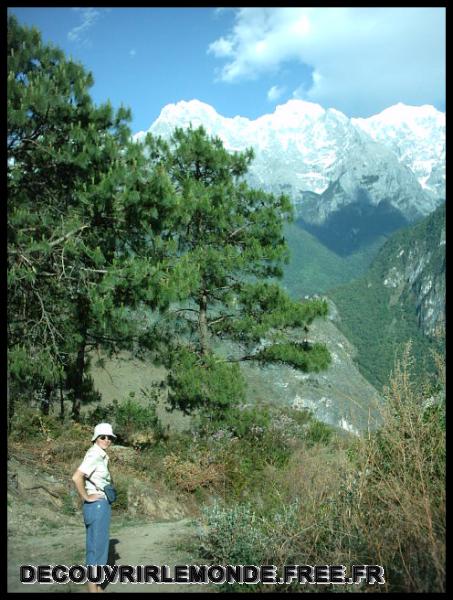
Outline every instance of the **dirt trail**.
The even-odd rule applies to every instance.
[[[189,519],[169,522],[149,522],[131,525],[125,525],[113,515],[110,534],[110,564],[123,565],[168,565],[173,573],[174,565],[192,564],[193,559],[181,548],[186,540],[193,534],[193,526]],[[80,527],[68,526],[37,536],[15,536],[9,539],[8,548],[8,592],[48,593],[56,592],[87,593],[86,585],[70,583],[66,584],[22,584],[19,580],[20,565],[52,565],[63,564],[67,566],[84,563],[85,532],[82,521]],[[117,592],[140,593],[182,592],[195,593],[216,591],[213,587],[203,584],[147,584],[118,583],[105,585],[105,593]]]

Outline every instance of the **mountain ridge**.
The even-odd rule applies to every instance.
[[[276,107],[275,111],[253,120],[238,115],[232,118],[223,117],[211,106],[198,100],[183,101],[165,106],[149,130],[152,134],[168,138],[175,127],[204,126],[208,134],[219,136],[228,150],[239,151],[252,146],[256,154],[248,175],[248,184],[275,193],[286,192],[293,200],[298,216],[315,225],[322,225],[329,216],[364,198],[371,206],[378,206],[382,202],[389,202],[407,222],[412,222],[431,213],[443,199],[445,181],[443,115],[433,107],[409,107],[398,105],[367,119],[351,119],[336,109],[325,109],[319,104],[294,99]],[[432,142],[438,156],[437,162],[433,157],[421,164],[420,154],[429,142],[430,135],[434,136]],[[392,125],[387,138],[379,131],[378,123],[387,116]],[[325,193],[338,182],[338,193],[326,198]],[[400,115],[401,129],[395,126],[398,114],[403,116],[405,112],[412,115],[404,120]],[[146,132],[139,132],[132,137],[137,141],[143,140]],[[410,152],[404,150],[408,146],[416,149]],[[408,126],[407,121],[419,125]]]

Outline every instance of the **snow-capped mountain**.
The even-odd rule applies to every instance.
[[[389,148],[398,158],[400,162],[411,169],[424,190],[439,198],[445,198],[445,113],[440,112],[430,105],[425,105],[417,107],[399,103],[367,119],[351,119],[352,123],[362,129],[374,139]]]
[[[406,107],[399,105],[368,119],[350,119],[339,111],[301,100],[291,100],[277,107],[274,112],[253,120],[239,116],[228,118],[219,115],[214,108],[197,100],[166,105],[149,130],[152,134],[168,138],[174,128],[203,125],[209,134],[219,136],[228,150],[242,150],[249,146],[254,148],[256,154],[249,173],[249,183],[275,193],[285,192],[293,199],[299,214],[307,223],[321,225],[333,214],[349,206],[365,204],[376,207],[384,202],[400,213],[405,220],[412,221],[433,211],[444,198],[444,171],[442,153],[437,151],[444,143],[441,113],[432,107]],[[133,137],[138,141],[145,136],[145,132],[139,132]]]

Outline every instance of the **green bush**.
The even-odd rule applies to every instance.
[[[163,435],[163,428],[156,411],[156,401],[148,398],[148,404],[144,405],[134,399],[135,395],[132,391],[127,399],[121,403],[115,399],[112,404],[105,406],[100,406],[87,415],[86,422],[92,425],[106,421],[112,423],[118,442],[128,445],[134,445],[143,448],[154,445]]]
[[[184,348],[179,348],[171,357],[171,362],[167,365],[170,369],[167,382],[169,388],[168,399],[169,408],[182,410],[186,414],[191,414],[199,410],[209,418],[216,421],[221,421],[231,408],[245,399],[245,380],[238,365],[219,361],[213,353],[203,357],[203,361],[199,360],[196,354]]]
[[[299,521],[298,516],[301,510],[301,504],[298,498],[289,505],[280,505],[276,510],[270,511],[263,510],[259,511],[249,502],[227,506],[223,506],[216,502],[211,506],[204,509],[198,527],[199,552],[203,558],[214,564],[231,565],[248,565],[275,564],[280,567],[285,561],[288,539],[298,536]],[[237,584],[225,584],[222,591],[263,591],[268,586],[255,585],[245,587]],[[291,556],[292,561],[296,561],[296,557]]]
[[[238,504],[230,507],[222,506],[217,501],[211,506],[204,508],[202,512],[202,519],[198,527],[199,550],[204,558],[210,560],[214,564],[237,564],[262,564],[268,542],[259,525],[257,516],[250,503]]]
[[[67,429],[65,427],[58,418],[52,415],[44,415],[37,409],[27,406],[17,407],[11,422],[11,440],[22,440],[27,438],[45,440],[49,437],[53,438],[58,437]]]
[[[113,404],[102,406],[98,406],[86,415],[84,419],[84,422],[94,427],[99,423],[104,422],[110,422],[114,408]]]
[[[112,506],[115,511],[128,511],[128,490],[130,482],[125,480],[127,478],[120,476],[115,476],[115,480],[114,482],[117,493],[117,498],[115,502]]]
[[[235,405],[225,410],[223,414],[217,418],[217,416],[201,414],[198,418],[198,427],[200,432],[204,435],[212,435],[219,431],[228,431],[233,435],[239,438],[244,438],[249,436],[256,437],[269,427],[272,416],[269,408],[257,406]]]
[[[78,495],[75,490],[71,490],[69,493],[65,493],[62,498],[63,502],[62,509],[61,507],[61,512],[66,515],[71,516],[77,514],[79,509]]]
[[[328,445],[332,438],[334,431],[332,427],[325,423],[313,419],[310,423],[305,435],[305,440],[308,446],[310,446],[319,443],[324,445]]]

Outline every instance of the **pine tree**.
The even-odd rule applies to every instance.
[[[153,185],[158,188],[157,176],[148,177],[148,165],[139,147],[131,142],[127,123],[131,112],[121,107],[115,114],[109,104],[95,106],[88,92],[94,78],[82,66],[67,59],[59,49],[43,44],[38,30],[20,26],[12,16],[8,22],[8,315],[8,374],[18,389],[42,387],[48,400],[51,390],[66,379],[73,396],[73,414],[78,417],[81,403],[87,392],[87,351],[96,346],[112,349],[131,346],[135,331],[130,309],[144,299],[154,307],[157,303],[156,297],[151,297],[150,282],[159,270],[156,266],[161,245],[153,242],[154,232],[164,225],[157,223],[165,212],[154,205]]]
[[[303,343],[295,329],[307,326],[317,317],[327,315],[327,304],[320,299],[301,303],[292,301],[277,283],[289,254],[283,234],[283,224],[292,218],[292,206],[288,197],[250,188],[243,179],[253,158],[253,150],[229,154],[218,137],[209,137],[204,128],[186,130],[176,129],[169,142],[148,135],[145,144],[152,168],[165,171],[177,197],[177,206],[172,216],[174,253],[167,256],[167,264],[179,265],[179,271],[168,270],[168,285],[173,291],[173,304],[157,319],[147,337],[148,346],[169,371],[168,383],[170,406],[189,413],[201,408],[219,416],[244,398],[245,386],[239,367],[240,361],[282,362],[304,370],[318,370],[328,365],[330,357],[324,345]],[[228,342],[232,351],[228,354],[221,350]]]

